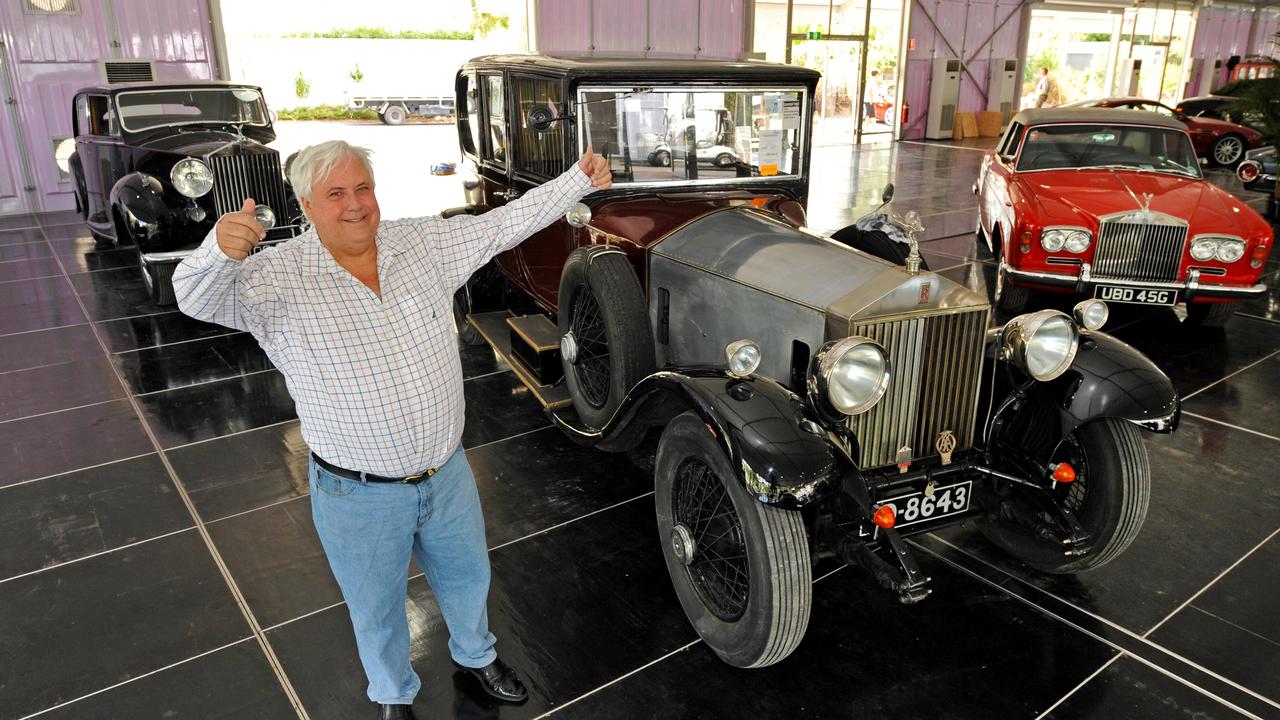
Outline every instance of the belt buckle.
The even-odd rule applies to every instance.
[[[401,482],[405,484],[415,484],[422,479],[431,477],[436,471],[436,469],[429,469],[429,470],[402,478]]]

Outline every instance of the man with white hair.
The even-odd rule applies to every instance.
[[[528,693],[514,672],[497,658],[485,611],[491,571],[475,479],[460,444],[464,417],[463,383],[452,312],[453,295],[477,268],[564,214],[586,193],[612,185],[607,162],[589,149],[572,169],[517,200],[479,216],[429,217],[381,222],[368,150],[333,140],[301,150],[290,167],[290,179],[313,229],[283,244],[252,253],[266,233],[254,217],[255,200],[246,198],[240,211],[224,215],[199,248],[177,268],[173,280],[179,306],[189,316],[251,332],[287,381],[311,455],[309,473],[313,521],[351,616],[359,653],[380,718],[413,718],[411,704],[421,685],[409,662],[410,641],[404,606],[410,555],[427,575],[450,633],[449,650],[457,667],[475,676],[487,693],[503,701],[522,702]]]

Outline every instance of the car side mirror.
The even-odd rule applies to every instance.
[[[892,200],[895,190],[895,185],[891,182],[885,185],[882,194],[882,203],[886,204]]]
[[[525,129],[540,133],[550,130],[554,123],[561,121],[572,119],[572,115],[557,115],[551,108],[544,106],[537,106],[529,110],[525,116]]]

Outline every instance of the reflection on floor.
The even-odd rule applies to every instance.
[[[1225,332],[1186,332],[1173,311],[1115,307],[1109,330],[1157,360],[1185,396],[1185,425],[1173,436],[1146,436],[1156,481],[1147,525],[1127,554],[1091,574],[1048,578],[1026,571],[965,526],[917,539],[916,546],[935,593],[919,606],[901,606],[857,568],[820,565],[809,634],[793,657],[769,669],[742,672],[723,665],[698,641],[679,609],[660,556],[652,507],[652,445],[620,457],[574,446],[553,429],[509,369],[486,351],[462,347],[468,408],[465,442],[485,506],[495,577],[490,607],[500,653],[526,677],[532,699],[522,707],[498,707],[481,698],[449,665],[440,613],[417,567],[409,584],[414,663],[425,684],[416,706],[420,718],[844,718],[1280,718],[1280,536],[1280,494],[1273,480],[1280,449],[1280,300],[1275,290],[1245,306]],[[283,381],[250,338],[150,305],[127,250],[98,250],[73,215],[0,219],[0,606],[0,718],[300,717],[370,717],[349,622],[312,527],[304,474],[306,449]],[[876,205],[884,182],[896,182],[899,211],[919,210],[929,227],[923,249],[930,267],[977,290],[989,288],[994,271],[987,249],[974,246],[973,181],[981,153],[939,144],[827,148],[815,158],[811,225],[831,232]],[[1279,257],[1268,265],[1266,283],[1280,287]]]

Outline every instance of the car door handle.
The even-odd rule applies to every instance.
[[[508,190],[500,190],[494,192],[494,196],[502,199],[508,201],[514,200],[520,196],[520,192],[515,188]]]

